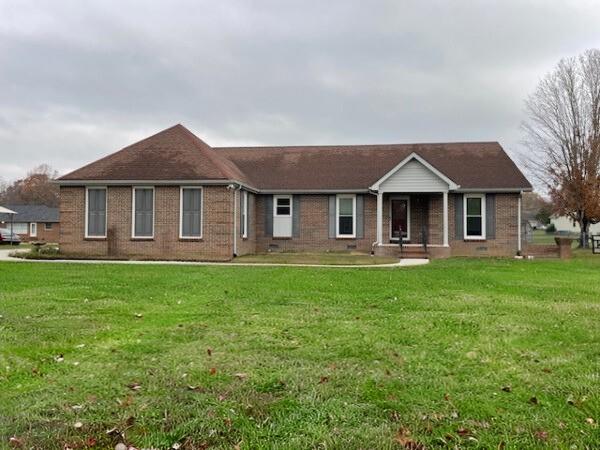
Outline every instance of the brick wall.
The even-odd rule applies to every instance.
[[[108,187],[107,198],[107,239],[85,239],[85,187],[62,187],[61,189],[61,199],[60,214],[61,219],[60,238],[61,251],[66,253],[90,256],[94,255],[137,258],[212,260],[227,260],[231,258],[233,250],[232,220],[233,192],[224,186],[205,186],[203,193],[203,238],[198,240],[179,240],[179,186],[155,186],[155,199],[154,238],[150,240],[135,240],[131,238],[132,222],[132,186],[122,186]]]
[[[33,240],[44,241],[48,243],[55,243],[59,242],[60,230],[60,223],[55,222],[51,223],[51,229],[47,230],[44,222],[37,222],[37,238],[30,238],[27,240]]]
[[[457,239],[455,231],[455,195],[449,195],[449,242],[451,249],[451,256],[498,256],[503,257],[516,255],[517,251],[518,237],[518,226],[517,222],[518,214],[518,194],[496,194],[496,238],[480,241],[466,241],[463,239]]]
[[[270,251],[336,251],[355,250],[370,253],[372,244],[376,239],[376,197],[372,195],[364,195],[364,235],[363,239],[347,238],[329,238],[329,195],[306,194],[300,196],[300,235],[295,238],[276,238],[265,236],[265,201],[266,195],[258,195],[256,203],[256,251],[260,253]]]
[[[239,212],[238,210],[237,229],[238,236],[237,245],[237,255],[240,256],[247,254],[252,254],[256,252],[256,195],[248,192],[248,229],[247,238],[243,238],[239,224],[240,224],[239,216]],[[238,201],[240,194],[238,191]]]
[[[45,239],[49,241],[60,240],[62,252],[76,254],[139,258],[211,260],[230,260],[233,252],[233,218],[234,194],[224,186],[204,186],[203,240],[179,240],[179,186],[156,186],[155,191],[155,236],[153,240],[132,240],[131,235],[131,186],[108,187],[108,239],[84,239],[85,187],[61,187],[61,216],[60,239]],[[276,251],[340,251],[353,250],[369,252],[376,237],[376,195],[364,194],[364,237],[360,239],[329,238],[329,195],[300,194],[300,229],[298,238],[276,238],[265,236],[265,195],[248,194],[248,238],[242,238],[239,226],[239,191],[236,198],[238,207],[236,225],[238,255]],[[454,222],[455,196],[449,195],[449,236],[450,250],[436,252],[431,248],[432,256],[513,256],[517,250],[517,194],[496,194],[496,239],[481,241],[467,241],[456,238]],[[411,221],[411,243],[420,243],[421,225],[427,225],[429,244],[442,245],[443,239],[442,194],[412,194],[410,203]],[[383,206],[383,242],[389,242],[389,196],[385,195]],[[43,231],[43,223],[37,227],[39,236]]]

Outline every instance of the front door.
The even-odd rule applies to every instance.
[[[403,239],[408,239],[409,234],[408,207],[408,198],[391,198],[390,236],[392,240],[398,240],[401,231]]]

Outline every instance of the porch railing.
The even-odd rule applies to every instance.
[[[403,251],[403,245],[402,232],[402,228],[400,225],[398,228],[398,236],[399,236],[398,240],[400,252],[401,255]]]

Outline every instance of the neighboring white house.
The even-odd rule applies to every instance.
[[[557,217],[553,215],[550,220],[555,227],[557,231],[561,231],[575,233],[580,234],[580,228],[578,224],[568,217],[564,216]],[[591,224],[589,232],[592,234],[600,234],[600,223],[596,224]]]

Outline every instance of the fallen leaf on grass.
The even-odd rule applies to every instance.
[[[200,386],[188,385],[187,388],[192,391],[201,393],[205,392],[205,390],[204,388]]]
[[[207,353],[209,357],[212,356],[212,350],[211,348],[207,348]]]
[[[585,422],[591,425],[594,425],[595,423],[594,419],[590,417],[589,417],[585,419],[587,421]]]
[[[215,367],[211,367],[210,370],[210,375],[215,375],[217,373],[217,369]]]
[[[141,385],[139,383],[136,382],[128,384],[128,387],[132,390],[137,391],[141,389]]]
[[[247,378],[249,376],[245,373],[235,373],[234,376],[240,380],[243,380]]]
[[[137,317],[138,319],[143,317],[144,316],[140,313],[137,313],[134,315],[136,319]]]
[[[64,355],[62,354],[60,354],[54,357],[55,362],[63,362],[64,360]]]
[[[89,447],[94,447],[97,443],[96,439],[93,437],[88,437],[86,440],[86,445]]]
[[[460,428],[457,430],[457,434],[462,437],[468,436],[471,435],[471,431],[467,428]]]
[[[74,424],[74,428],[79,429],[81,429],[83,427],[83,423],[79,421]]]
[[[511,392],[512,390],[511,386],[505,386],[501,388],[502,391],[507,392]]]
[[[398,443],[408,450],[425,450],[426,447],[422,444],[412,439],[410,430],[405,428],[401,428],[395,436],[394,441]]]
[[[322,376],[320,379],[319,384],[323,384],[329,382],[329,377],[325,376]]]
[[[118,399],[116,400],[119,405],[120,406],[124,408],[128,407],[129,406],[133,403],[134,400],[132,395],[130,393],[124,400]]]
[[[529,403],[537,405],[538,403],[539,405],[539,402],[537,398],[538,397],[533,396],[529,399]]]
[[[22,447],[23,443],[21,439],[15,436],[11,436],[9,440],[9,445],[13,447],[18,447],[18,448]]]
[[[542,441],[547,441],[548,437],[548,433],[547,431],[539,430],[534,433],[535,438]]]

